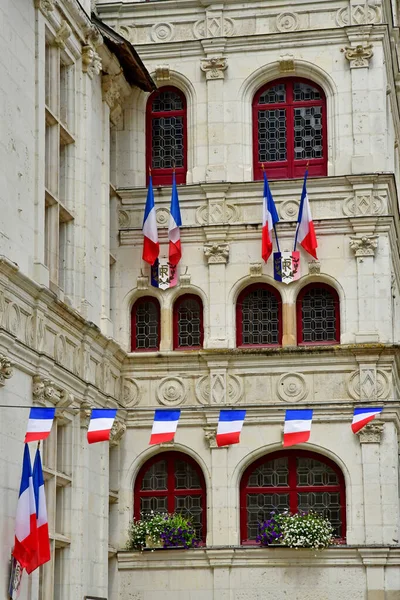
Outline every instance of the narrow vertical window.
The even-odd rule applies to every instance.
[[[238,299],[236,307],[236,318],[237,346],[271,346],[280,344],[282,335],[281,300],[279,293],[273,288],[264,284],[254,284],[243,290]]]
[[[150,297],[144,297],[137,300],[132,309],[131,318],[131,351],[154,351],[159,349],[160,335],[160,308],[157,299]]]
[[[186,295],[181,297],[175,302],[173,314],[174,324],[174,349],[194,349],[203,347],[203,307],[201,299],[197,296],[193,295]]]
[[[322,284],[311,284],[302,289],[297,300],[297,336],[299,344],[325,344],[340,343],[340,314],[339,299],[336,291],[328,285]]]

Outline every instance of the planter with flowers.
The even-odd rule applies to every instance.
[[[329,547],[334,541],[333,536],[333,528],[329,520],[313,511],[305,512],[300,511],[299,513],[291,514],[287,512],[280,514],[271,513],[271,518],[259,524],[259,534],[256,540],[263,546],[284,546],[292,548],[304,548],[321,549]]]
[[[129,550],[135,549],[142,550],[145,548],[191,548],[197,546],[198,542],[195,530],[188,519],[179,514],[161,514],[152,512],[139,520],[133,520],[130,524],[128,534],[128,541],[126,547]]]

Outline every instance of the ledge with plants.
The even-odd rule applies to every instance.
[[[329,520],[313,511],[305,512],[300,512],[293,514],[286,512],[279,514],[272,512],[269,519],[259,524],[259,533],[256,540],[262,547],[279,546],[284,546],[297,549],[300,548],[324,549],[337,542],[333,536],[333,528]]]
[[[197,547],[199,542],[196,535],[196,532],[189,519],[178,513],[168,514],[160,514],[152,512],[139,520],[133,520],[130,524],[128,534],[127,550],[139,550],[159,548],[178,548],[185,549]]]

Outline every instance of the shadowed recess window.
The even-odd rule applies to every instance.
[[[326,115],[326,100],[322,89],[314,83],[293,78],[274,81],[262,87],[256,94],[253,101],[253,145],[254,179],[262,179],[262,166],[264,163],[269,179],[278,179],[303,177],[307,162],[310,176],[323,176],[327,174]]]
[[[281,299],[279,293],[273,288],[264,284],[254,284],[243,290],[238,299],[236,309],[237,346],[266,346],[279,345],[281,342]]]
[[[205,541],[206,537],[206,488],[203,474],[198,464],[190,457],[182,453],[172,451],[159,454],[147,461],[140,470],[134,486],[134,519],[141,519],[152,512],[161,513],[180,513],[190,520],[196,530],[197,535],[200,540]]]
[[[288,510],[292,513],[312,510],[328,518],[334,529],[334,536],[344,539],[346,534],[345,493],[344,478],[338,466],[327,458],[311,452],[293,450],[273,453],[263,457],[248,467],[242,478],[240,490],[240,507],[241,537],[242,543],[255,541],[258,534],[259,524],[270,517],[271,512],[281,513]]]
[[[299,344],[325,344],[340,343],[340,318],[339,299],[336,291],[328,285],[322,284],[311,284],[300,291],[297,301],[297,336]]]
[[[160,335],[160,308],[157,299],[150,297],[144,297],[137,300],[132,308],[131,319],[131,351],[150,351],[159,349]]]
[[[183,295],[175,302],[173,314],[174,320],[174,349],[194,349],[203,347],[203,307],[201,299],[195,295]]]
[[[167,86],[153,92],[149,98],[147,104],[146,131],[146,150],[147,174],[151,167],[154,185],[172,185],[172,174],[175,166],[177,183],[186,183],[187,157],[187,122],[186,99],[181,91],[171,86]]]

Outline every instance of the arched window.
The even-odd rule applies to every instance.
[[[241,292],[237,301],[236,308],[236,334],[238,347],[255,346],[272,346],[281,344],[282,332],[281,299],[277,290],[265,284],[253,284]]]
[[[334,289],[327,285],[322,283],[312,283],[302,289],[297,298],[297,336],[298,344],[329,344],[340,343],[340,311],[338,294]]]
[[[147,104],[146,135],[146,149],[147,175],[151,167],[154,185],[172,185],[172,176],[174,165],[176,170],[176,183],[186,183],[187,159],[187,125],[186,102],[184,94],[179,90],[171,86],[166,86],[157,90],[150,95]]]
[[[241,480],[240,499],[241,542],[255,541],[258,533],[258,524],[269,518],[272,511],[281,512],[288,510],[292,513],[313,510],[329,519],[334,529],[334,536],[345,539],[346,531],[345,494],[345,487],[343,475],[337,465],[325,457],[311,452],[290,450],[276,452],[263,457],[252,464],[247,468]]]
[[[156,298],[150,297],[142,297],[137,300],[133,306],[131,314],[131,351],[154,351],[159,349],[160,337],[160,307]]]
[[[189,518],[195,528],[199,539],[205,542],[206,538],[206,488],[203,474],[199,466],[191,457],[179,452],[172,451],[158,454],[146,462],[140,470],[136,479],[134,490],[134,519],[139,519],[153,511],[157,513],[169,513],[178,512]]]
[[[201,299],[197,295],[188,294],[178,298],[174,305],[173,314],[173,329],[174,349],[191,349],[202,348],[203,344],[203,307]]]
[[[307,163],[310,176],[327,176],[326,100],[322,89],[314,83],[301,79],[290,78],[273,81],[262,87],[256,94],[253,101],[253,146],[254,180],[262,179],[262,164],[264,164],[269,179],[281,179],[303,177]]]

